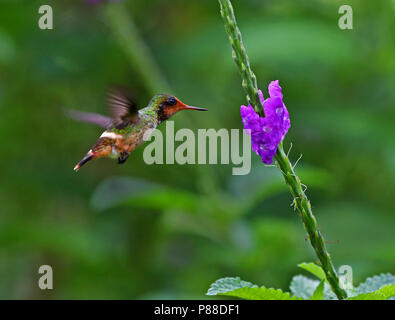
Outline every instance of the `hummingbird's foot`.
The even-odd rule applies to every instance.
[[[123,164],[128,158],[130,154],[129,152],[122,152],[121,151],[120,156],[118,159],[118,164]]]

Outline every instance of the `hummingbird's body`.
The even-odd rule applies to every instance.
[[[108,130],[104,131],[94,146],[92,147],[91,152],[95,154],[96,158],[106,156],[115,159],[123,159],[125,154],[129,154],[137,147],[142,144],[144,135],[150,130],[154,130],[159,123],[157,118],[151,107],[146,107],[138,112],[138,121],[135,123],[131,123],[122,129],[111,128]]]
[[[88,161],[97,159],[103,157],[108,157],[118,159],[118,163],[124,163],[127,159],[132,151],[144,142],[144,136],[152,131],[162,122],[169,118],[178,111],[186,109],[197,110],[207,110],[205,109],[188,106],[183,103],[173,96],[166,94],[157,95],[153,97],[147,107],[137,110],[137,106],[133,102],[120,92],[117,92],[110,95],[109,102],[110,109],[112,116],[111,118],[95,114],[73,111],[68,112],[71,117],[78,120],[97,124],[106,128],[93,147],[88,152],[85,156],[74,168],[75,172]]]

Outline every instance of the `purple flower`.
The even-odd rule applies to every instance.
[[[240,109],[242,121],[245,129],[250,129],[252,148],[261,158],[263,163],[267,164],[271,164],[274,156],[277,150],[278,145],[283,139],[290,127],[290,123],[289,114],[282,100],[283,96],[278,80],[270,82],[268,89],[270,97],[265,101],[261,90],[259,90],[260,99],[263,106],[265,117],[260,117],[251,105],[246,106],[242,105]]]

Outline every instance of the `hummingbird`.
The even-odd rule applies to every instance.
[[[98,114],[73,110],[70,109],[66,110],[67,115],[75,120],[95,124],[106,129],[97,141],[82,159],[75,165],[74,170],[77,171],[85,164],[89,161],[98,159],[104,157],[109,157],[113,159],[118,159],[119,164],[125,163],[131,152],[144,142],[143,136],[150,130],[154,130],[160,123],[165,121],[179,111],[184,110],[190,110],[207,111],[207,109],[186,105],[173,95],[167,94],[156,94],[150,101],[147,106],[139,110],[137,106],[125,91],[119,90],[111,90],[108,95],[108,105],[110,116],[105,116]]]

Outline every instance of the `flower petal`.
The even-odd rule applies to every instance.
[[[251,105],[245,106],[241,106],[240,110],[243,124],[245,129],[250,129],[252,148],[261,158],[263,163],[271,164],[274,156],[277,150],[278,145],[283,139],[290,127],[290,123],[289,114],[282,100],[283,96],[278,80],[270,82],[269,87],[269,98],[265,100],[261,90],[259,90],[259,96],[264,108],[265,117],[260,117]]]

